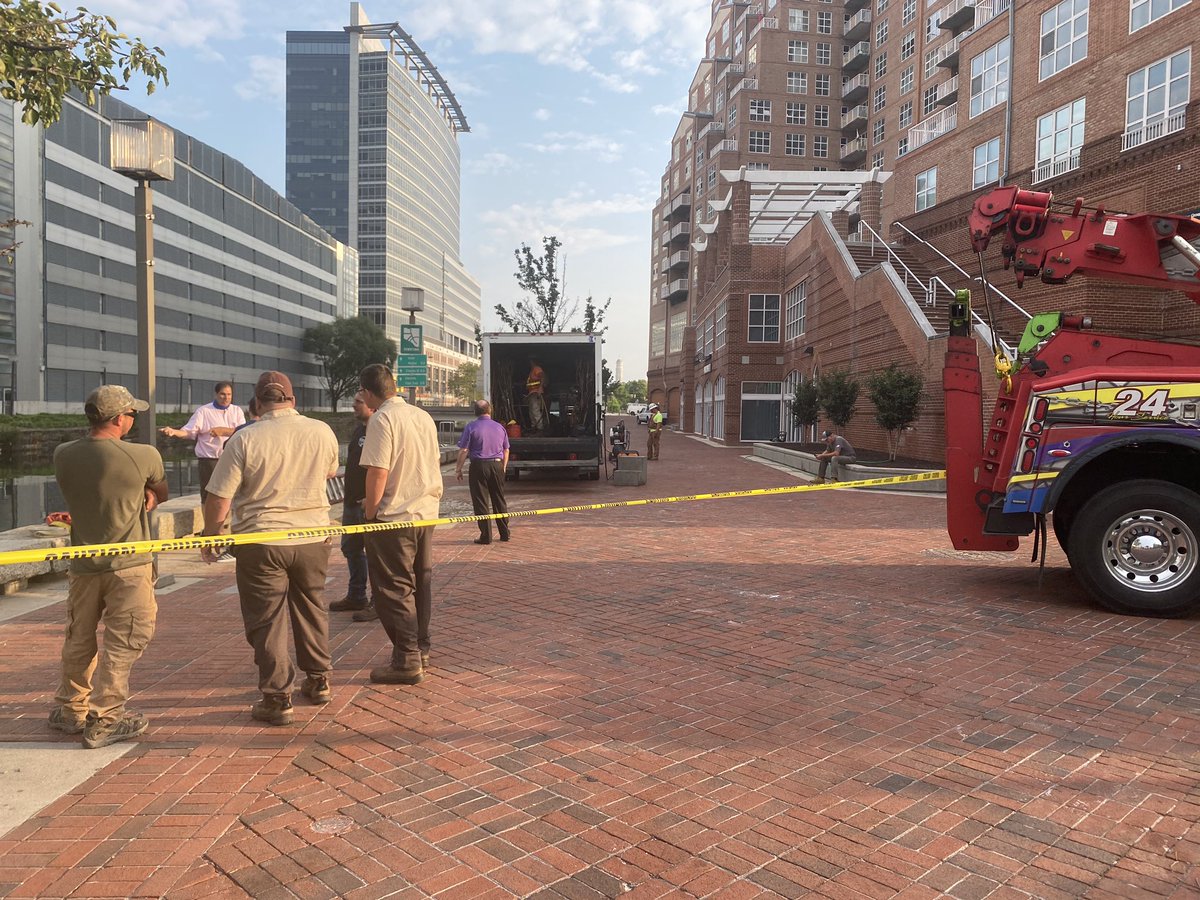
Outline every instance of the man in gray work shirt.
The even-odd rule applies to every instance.
[[[822,435],[827,449],[815,457],[820,460],[818,478],[821,483],[825,482],[827,469],[832,465],[832,476],[831,481],[836,482],[840,480],[841,466],[854,463],[856,459],[855,450],[845,438],[827,430]]]

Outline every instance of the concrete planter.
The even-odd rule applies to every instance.
[[[818,472],[820,462],[813,453],[788,449],[772,443],[755,443],[753,455],[803,472],[815,478]],[[912,474],[918,470],[888,467],[883,465],[852,464],[842,467],[845,480],[854,481]],[[883,490],[897,490],[924,493],[937,493],[945,491],[945,478],[926,481],[893,485],[877,489]]]

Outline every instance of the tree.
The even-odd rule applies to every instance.
[[[793,421],[800,428],[815,426],[819,420],[820,412],[820,403],[816,381],[810,379],[797,385],[794,392],[791,412]]]
[[[898,452],[900,435],[919,415],[923,383],[919,373],[893,363],[883,370],[872,374],[867,381],[869,397],[876,409],[875,421],[888,432],[889,459],[894,460]]]
[[[817,382],[817,390],[820,406],[837,430],[841,432],[855,414],[855,408],[860,388],[858,382],[852,378],[848,372],[835,371],[821,376]]]
[[[583,302],[583,328],[569,328],[580,307],[580,300],[569,300],[563,295],[558,268],[558,251],[562,244],[556,236],[547,236],[543,239],[543,254],[536,257],[529,245],[523,244],[514,253],[517,263],[516,279],[519,286],[529,297],[515,301],[511,310],[498,303],[493,309],[504,324],[514,332],[543,333],[557,333],[570,330],[592,334],[604,334],[604,319],[611,303],[611,297],[600,306],[589,296]]]
[[[393,364],[396,356],[396,345],[379,326],[364,317],[336,318],[338,319],[311,327],[305,331],[303,339],[304,350],[315,357],[322,367],[322,381],[330,397],[332,411],[336,411],[339,400],[357,391],[359,374],[363,368],[374,363]]]
[[[71,89],[80,93],[89,105],[116,90],[125,90],[138,73],[147,76],[146,93],[153,93],[159,81],[168,84],[167,71],[159,58],[165,55],[160,47],[148,47],[139,39],[132,39],[119,31],[113,18],[92,14],[81,7],[68,15],[55,4],[29,0],[0,0],[0,96],[21,105],[23,122],[51,124],[60,118],[63,98]]]
[[[476,363],[463,363],[449,380],[449,388],[451,393],[466,405],[470,404],[477,398],[478,388],[478,378],[480,370],[480,365]]]
[[[602,359],[602,398],[605,402],[609,398],[612,392],[617,386],[615,382],[613,373],[609,368],[606,359]]]

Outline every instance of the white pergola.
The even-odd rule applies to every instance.
[[[871,171],[804,171],[750,170],[743,168],[736,170],[722,170],[719,175],[728,183],[747,182],[750,193],[749,241],[753,244],[786,244],[818,213],[857,212],[863,185],[874,182],[881,184],[890,178],[892,173],[876,169]],[[729,209],[733,192],[731,188],[722,199],[709,201],[710,208],[719,213]],[[718,222],[699,224],[699,229],[705,236],[716,233]],[[693,242],[695,252],[703,252],[707,246],[706,236]]]

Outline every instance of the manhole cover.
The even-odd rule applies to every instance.
[[[343,816],[335,816],[323,818],[314,822],[311,827],[314,832],[325,834],[342,834],[352,829],[355,825],[354,820],[349,817]]]

